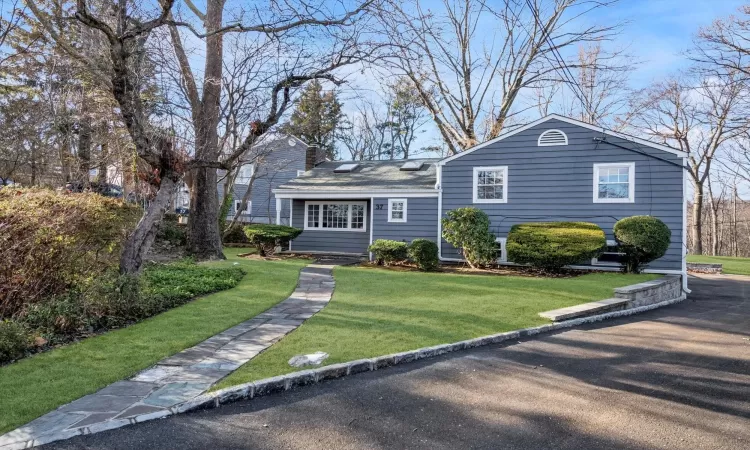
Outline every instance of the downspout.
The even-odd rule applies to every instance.
[[[442,251],[442,225],[441,221],[442,217],[442,190],[441,186],[442,172],[442,163],[438,162],[440,163],[436,163],[436,182],[435,187],[438,191],[437,223],[437,235],[438,257],[441,262],[443,260]]]
[[[373,235],[374,213],[374,197],[370,197],[370,229],[369,244],[372,245],[373,243]],[[373,260],[373,253],[369,252],[368,260],[371,261]]]
[[[686,260],[688,251],[686,238],[687,232],[687,182],[688,184],[687,175],[687,170],[685,166],[687,162],[687,156],[683,156],[682,160],[683,162],[683,203],[682,220],[683,224],[682,231],[682,270],[681,272],[682,290],[685,294],[689,294],[692,292],[688,287],[688,283],[687,264]]]

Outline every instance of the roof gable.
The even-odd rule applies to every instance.
[[[632,136],[621,133],[601,127],[576,120],[571,118],[555,114],[551,114],[512,131],[485,142],[477,145],[455,155],[443,159],[437,164],[442,165],[446,163],[498,142],[551,120],[557,120],[604,134],[673,154],[682,157],[687,157],[687,153],[677,149]]]

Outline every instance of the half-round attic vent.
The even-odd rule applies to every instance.
[[[552,129],[544,132],[539,136],[538,141],[538,146],[549,146],[564,145],[568,145],[568,140],[566,134],[560,130]]]

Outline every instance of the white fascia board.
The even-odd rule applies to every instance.
[[[439,191],[435,190],[379,190],[357,191],[331,191],[281,190],[276,189],[272,191],[276,198],[311,199],[358,199],[372,197],[391,197],[395,196],[406,197],[438,197]]]
[[[551,114],[512,131],[473,147],[455,155],[445,158],[437,163],[442,166],[449,162],[492,144],[500,141],[529,129],[540,124],[554,119],[578,126],[607,135],[615,137],[649,147],[660,150],[685,158],[688,156],[685,152],[670,147],[632,136],[625,135],[614,131],[573,119],[555,114]]]

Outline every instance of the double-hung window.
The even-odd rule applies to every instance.
[[[332,202],[328,201],[318,202],[309,202],[305,204],[304,230],[311,230],[352,231],[366,231],[366,202]]]
[[[235,182],[236,184],[245,185],[249,184],[253,174],[254,168],[254,164],[243,164],[239,169]]]
[[[635,181],[635,163],[630,163],[594,164],[593,197],[593,203],[634,203]]]
[[[497,166],[495,167],[475,167],[473,170],[473,203],[507,203],[508,174],[508,170],[507,166]]]
[[[407,221],[407,199],[388,199],[388,222],[402,223]]]
[[[252,202],[248,201],[243,210],[242,208],[241,214],[245,215],[250,214],[251,208],[251,203]],[[234,205],[234,211],[236,212],[240,211],[240,208],[242,204],[242,200],[235,200]]]

